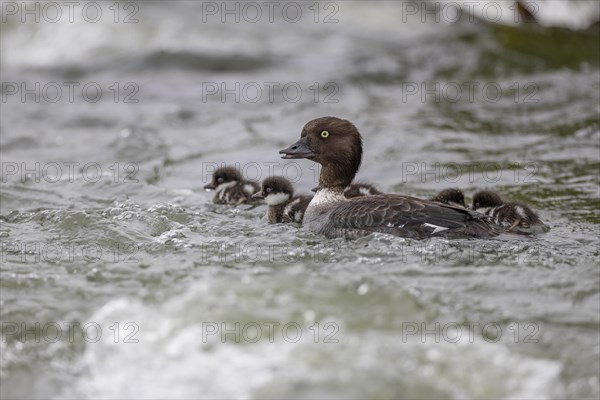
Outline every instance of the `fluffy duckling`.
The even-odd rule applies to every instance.
[[[251,196],[255,199],[263,199],[268,206],[267,219],[270,224],[281,223],[301,222],[305,211],[313,196],[304,195],[294,196],[294,190],[292,185],[286,178],[273,176],[265,179],[262,183],[261,190]]]
[[[525,233],[537,233],[549,231],[549,227],[541,221],[537,214],[526,204],[519,202],[504,201],[500,195],[496,192],[488,190],[478,192],[474,195],[472,209],[489,216],[496,224],[506,227],[509,231]]]
[[[252,194],[259,190],[259,186],[254,182],[244,180],[239,170],[233,167],[221,167],[214,172],[211,183],[204,186],[204,189],[208,191],[214,190],[215,192],[213,199],[213,203],[218,204],[223,204],[236,205],[249,203],[253,203]]]

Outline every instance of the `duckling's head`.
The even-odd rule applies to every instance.
[[[445,189],[441,191],[434,197],[430,200],[442,203],[452,205],[457,205],[465,208],[464,198],[464,194],[460,189],[454,188],[448,188],[450,189]]]
[[[496,192],[488,190],[483,190],[485,191],[480,191],[475,194],[473,198],[473,203],[472,208],[475,210],[482,208],[494,207],[502,205],[503,201],[500,195]]]
[[[234,184],[242,179],[241,174],[237,168],[233,167],[219,167],[213,174],[211,183],[204,186],[204,189],[208,191],[213,190],[217,190],[221,187],[225,187],[222,185]]]
[[[293,195],[294,190],[292,185],[286,178],[273,176],[275,177],[270,177],[263,180],[260,191],[251,196],[256,199],[264,199],[267,205],[273,206],[282,204],[289,200]]]

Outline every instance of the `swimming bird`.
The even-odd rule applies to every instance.
[[[527,204],[519,202],[504,201],[498,193],[490,190],[478,191],[474,196],[472,209],[489,216],[496,224],[506,227],[508,231],[527,233],[543,233],[550,229]]]
[[[255,182],[244,180],[239,170],[233,167],[219,167],[213,174],[211,183],[204,186],[204,189],[208,191],[215,190],[213,198],[213,203],[218,204],[225,204],[236,205],[248,203],[253,203],[252,195],[259,190],[259,186]]]
[[[449,188],[441,191],[435,196],[429,200],[433,201],[460,207],[466,208],[464,200],[464,196],[463,192],[459,189],[455,188]]]
[[[270,224],[280,223],[301,222],[305,211],[313,196],[304,195],[294,196],[294,190],[292,185],[286,178],[273,176],[263,180],[260,191],[251,196],[255,199],[263,199],[268,206],[267,219]]]
[[[286,159],[309,159],[322,165],[316,194],[311,201],[305,213],[303,224],[307,229],[330,238],[342,237],[352,239],[378,232],[390,234],[402,237],[423,239],[434,236],[457,237],[502,237],[503,229],[489,223],[487,216],[468,209],[396,194],[389,194],[359,197],[348,199],[344,196],[344,190],[353,180],[361,164],[362,152],[362,138],[357,128],[349,121],[335,117],[328,116],[309,121],[302,129],[301,138],[295,143],[279,152]]]

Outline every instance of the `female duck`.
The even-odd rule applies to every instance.
[[[322,165],[316,194],[310,203],[304,216],[304,225],[310,230],[324,235],[329,238],[344,237],[350,239],[365,236],[375,232],[385,233],[408,238],[426,238],[434,236],[459,237],[496,237],[504,233],[503,229],[488,223],[485,215],[466,209],[406,196],[389,194],[360,197],[345,199],[344,190],[352,181],[360,166],[362,154],[362,139],[356,127],[349,121],[334,117],[322,117],[309,122],[304,126],[299,140],[280,152],[285,159],[306,158]]]

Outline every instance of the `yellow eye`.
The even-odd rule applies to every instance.
[[[329,136],[329,132],[325,130],[321,132],[321,137],[323,138],[327,138]]]

